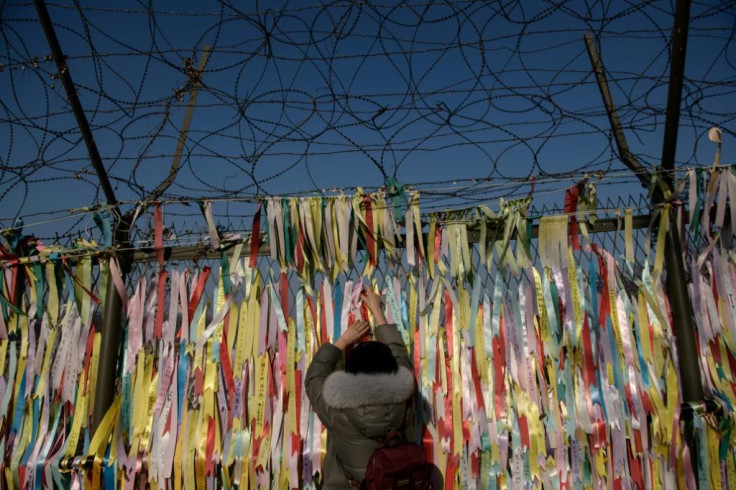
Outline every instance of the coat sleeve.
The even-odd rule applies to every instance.
[[[400,334],[395,324],[378,325],[375,329],[375,339],[389,346],[390,349],[399,366],[410,368],[410,363],[406,347]]]
[[[307,395],[313,409],[327,429],[331,429],[332,423],[332,410],[324,400],[323,395],[323,386],[326,378],[334,371],[337,364],[342,359],[342,350],[329,343],[324,343],[315,354],[307,370],[305,381],[305,387]]]

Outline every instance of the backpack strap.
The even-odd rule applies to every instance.
[[[405,440],[405,436],[400,430],[389,432],[385,437],[374,439],[378,442],[384,447],[391,447],[396,446],[402,444]]]
[[[397,430],[389,433],[386,436],[373,439],[383,447],[392,447],[400,444],[405,441],[405,437],[402,431]],[[362,482],[353,477],[347,470],[339,455],[335,454],[336,458],[341,467],[346,478],[352,487],[356,489],[362,488]]]
[[[407,441],[405,434],[407,423],[410,416],[412,399],[407,400],[404,418],[400,427],[396,430],[389,432],[386,436],[382,437],[373,438],[373,440],[379,443],[383,447],[390,447],[401,444]],[[347,470],[339,455],[335,454],[335,456],[347,480],[354,489],[362,489],[362,482],[353,477]]]

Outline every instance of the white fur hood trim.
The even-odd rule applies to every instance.
[[[323,388],[323,396],[326,403],[335,408],[355,408],[370,405],[379,405],[400,403],[410,399],[414,392],[414,379],[412,373],[406,368],[401,365],[396,373],[388,374],[367,374],[361,373],[353,374],[342,371],[336,371],[329,375],[325,381]]]

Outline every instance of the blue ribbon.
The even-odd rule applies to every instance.
[[[11,249],[16,250],[20,237],[21,237],[24,224],[24,221],[20,216],[14,220],[11,232],[10,230],[9,236],[6,236],[10,245]]]
[[[21,375],[21,382],[20,387],[17,393],[20,395],[18,400],[16,402],[15,410],[13,416],[11,428],[10,435],[18,433],[20,426],[21,421],[27,400],[26,400],[25,396],[22,396],[25,391],[26,381],[26,377]]]
[[[334,313],[333,332],[333,342],[339,338],[341,334],[341,317],[343,298],[343,287],[342,280],[336,284],[335,289],[335,297],[333,315]],[[326,298],[327,302],[332,298]]]
[[[75,290],[74,283],[66,269],[64,269],[64,273],[67,290],[69,297],[68,299],[75,302],[77,301]]]
[[[28,460],[34,448],[35,444],[38,430],[38,422],[40,419],[39,413],[40,409],[40,398],[36,398],[33,404],[32,410],[33,412],[33,417],[32,432],[30,442],[24,454],[21,459],[21,464],[27,467]]]
[[[117,463],[116,461],[111,465],[107,465],[103,466],[104,484],[105,490],[117,490],[117,477],[116,479],[117,471]],[[109,446],[108,448],[108,454],[109,452]]]
[[[229,260],[226,252],[222,250],[221,255],[221,274],[223,286],[223,290],[224,294],[229,295],[231,294],[230,271],[229,266]]]
[[[122,390],[122,403],[121,426],[123,434],[130,434],[130,422],[131,412],[130,407],[131,375],[129,371],[123,375]]]
[[[612,360],[611,358],[612,365],[612,369],[614,377],[614,383],[617,389],[621,390],[622,386],[621,379],[622,375],[620,372],[619,354],[618,347],[614,338],[613,333],[613,328],[610,316],[606,318],[607,322],[608,332],[609,341],[611,346]]]
[[[188,357],[186,354],[186,343],[181,341],[180,348],[179,361],[177,373],[178,401],[178,407],[179,407],[177,420],[179,425],[181,424],[181,418],[184,411],[182,408],[184,402],[186,377],[187,371]],[[239,397],[239,394],[235,395]]]
[[[112,232],[110,220],[110,214],[108,210],[104,209],[104,210],[97,212],[93,213],[93,220],[102,233],[102,243],[101,243],[104,248],[108,248],[112,246]]]

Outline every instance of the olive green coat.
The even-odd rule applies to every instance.
[[[347,470],[358,482],[363,479],[369,457],[379,444],[376,440],[393,431],[403,429],[408,403],[414,392],[414,379],[409,367],[409,360],[405,346],[395,325],[390,324],[375,327],[375,339],[388,345],[400,367],[396,374],[351,374],[335,368],[342,359],[342,351],[330,343],[323,344],[315,355],[308,369],[305,382],[306,392],[313,409],[327,429],[327,444],[323,475],[323,489],[328,490],[352,488],[345,474]]]

